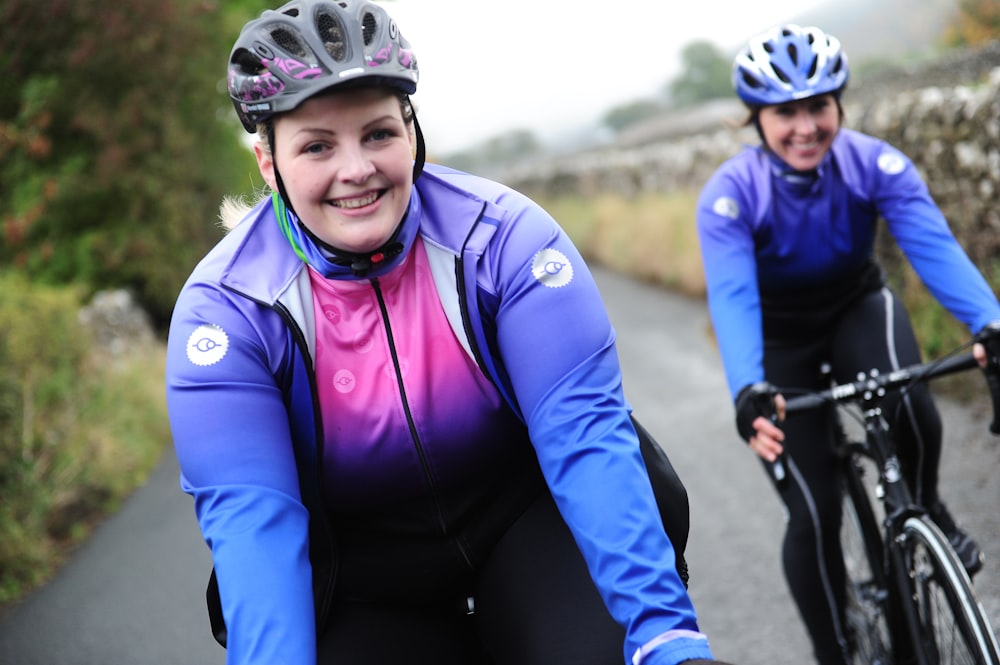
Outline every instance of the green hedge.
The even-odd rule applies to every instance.
[[[134,350],[122,356],[110,356],[99,350],[77,317],[82,303],[76,290],[35,285],[18,274],[0,274],[0,497],[0,605],[15,599],[50,576],[70,548],[79,543],[94,524],[117,507],[121,499],[143,482],[169,440],[163,394],[163,348]]]

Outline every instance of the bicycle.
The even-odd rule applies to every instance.
[[[829,389],[809,392],[777,389],[786,396],[786,418],[803,411],[833,404],[839,415],[837,458],[844,491],[841,539],[847,577],[846,621],[856,661],[870,665],[888,665],[912,662],[921,665],[1000,665],[1000,646],[970,578],[947,538],[929,516],[927,510],[915,502],[901,474],[889,420],[884,417],[879,404],[891,390],[906,391],[914,384],[979,367],[971,352],[958,351],[941,359],[914,365],[885,374],[874,371],[859,374],[855,382],[830,385]],[[1000,330],[991,328],[973,339],[986,345],[989,359],[986,376],[993,402],[994,416],[990,429],[995,434],[1000,433],[1000,359],[996,349],[1000,344]],[[863,435],[849,435],[842,425],[851,423],[844,416],[849,413],[863,430]],[[786,474],[780,457],[772,466],[779,483]]]

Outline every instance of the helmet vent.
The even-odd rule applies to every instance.
[[[746,85],[752,88],[761,88],[761,83],[745,72],[741,72],[741,77]]]
[[[320,12],[317,17],[317,30],[327,52],[332,58],[338,62],[344,62],[347,58],[347,49],[342,27],[339,21],[331,14],[327,12]]]
[[[363,39],[365,46],[369,46],[373,41],[378,28],[377,18],[370,12],[366,12],[362,19],[362,29]]]
[[[278,26],[271,30],[269,34],[272,41],[281,49],[290,54],[300,58],[307,58],[308,52],[296,34],[291,30],[283,26]]]
[[[240,49],[232,55],[231,63],[237,66],[241,73],[251,75],[259,75],[266,71],[267,69],[262,62],[260,57],[247,49]]]
[[[798,66],[798,52],[796,46],[793,44],[789,44],[787,51],[790,60],[794,65]]]
[[[811,62],[810,67],[808,73],[808,78],[812,79],[816,75],[818,62],[818,58],[814,56]]]

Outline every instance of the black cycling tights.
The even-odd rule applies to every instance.
[[[840,665],[847,662],[846,643],[842,619],[845,593],[843,564],[839,546],[841,506],[834,469],[831,411],[798,414],[784,423],[786,452],[790,455],[791,482],[779,492],[788,510],[788,523],[783,548],[783,564],[789,587],[812,640],[818,662],[822,665]],[[767,380],[780,387],[822,388],[819,369],[822,362],[830,361],[837,382],[854,380],[858,371],[878,368],[883,372],[918,362],[921,356],[907,315],[902,305],[886,287],[866,294],[833,317],[826,336],[804,340],[767,340],[765,347],[765,371]],[[941,423],[930,393],[925,386],[911,392],[906,400],[890,400],[884,403],[884,414],[894,422],[903,471],[918,499],[925,504],[936,498],[938,461],[941,447]]]
[[[548,493],[544,492],[502,537],[477,579],[474,586],[475,612],[470,615],[462,610],[460,599],[442,606],[342,603],[336,606],[329,627],[320,640],[318,664],[413,665],[619,665],[623,659],[624,630],[611,619],[587,571],[584,560]]]

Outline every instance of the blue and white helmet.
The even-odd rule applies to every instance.
[[[846,84],[849,76],[847,57],[836,38],[815,27],[803,27],[793,24],[786,24],[774,28],[752,39],[746,48],[736,56],[733,67],[733,82],[737,95],[747,104],[755,106],[779,104],[827,93],[839,93]]]

